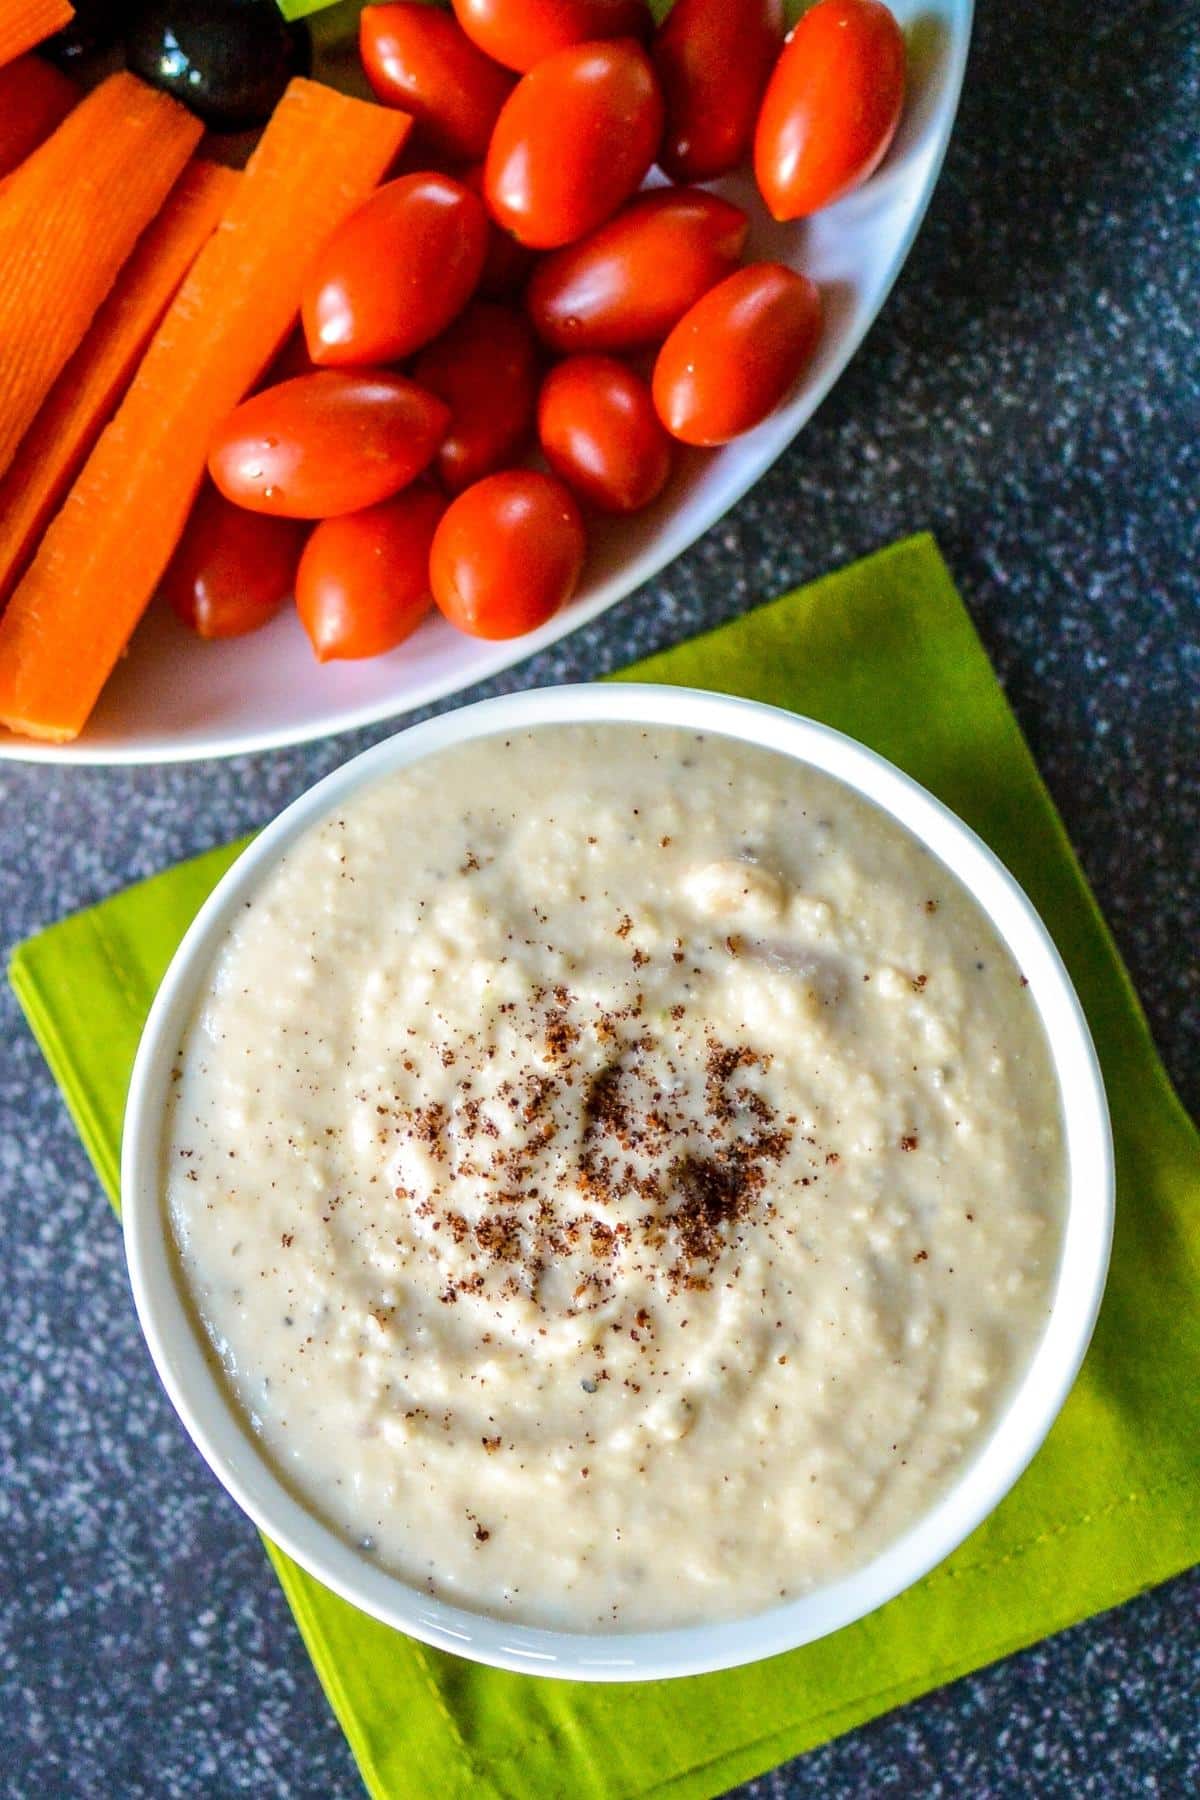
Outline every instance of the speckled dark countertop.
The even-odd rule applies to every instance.
[[[981,630],[1126,958],[1173,1076],[1193,1110],[1200,1101],[1200,781],[1200,608],[1200,9],[1195,0],[984,1],[960,122],[933,208],[896,293],[849,373],[794,448],[737,510],[655,584],[509,679],[530,684],[594,676],[919,527],[933,526]],[[204,1470],[171,1413],[137,1335],[116,1227],[8,992],[0,998],[0,1783],[6,1797],[278,1796],[331,1800],[360,1793],[356,1775],[253,1532]],[[759,1797],[1180,1795],[1200,1793],[1200,1577],[1194,1574],[871,1725],[742,1791]],[[129,772],[0,767],[0,937],[5,945],[132,880],[262,822],[315,778],[370,740],[368,734],[229,764]]]

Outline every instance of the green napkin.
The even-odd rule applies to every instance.
[[[1047,1443],[1009,1498],[950,1560],[881,1611],[831,1638],[751,1668],[672,1683],[588,1687],[487,1670],[426,1648],[362,1616],[267,1545],[319,1675],[373,1795],[592,1800],[711,1795],[918,1694],[1126,1598],[1200,1558],[1200,1145],[1166,1079],[1135,996],[1022,738],[932,539],[920,536],[634,668],[626,677],[729,690],[804,711],[861,737],[938,793],[991,843],[1020,879],[1056,937],[1089,1017],[1109,1088],[1117,1150],[1119,1202],[1112,1270],[1100,1323],[1080,1380]],[[237,853],[237,846],[200,857],[51,928],[16,951],[10,977],[114,1205],[124,1092],[140,1029],[158,980],[199,903]]]

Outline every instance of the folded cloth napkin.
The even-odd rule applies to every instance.
[[[1041,1453],[997,1512],[941,1568],[872,1616],[828,1639],[753,1667],[675,1682],[589,1686],[492,1671],[431,1650],[364,1617],[267,1545],[309,1651],[372,1794],[489,1800],[569,1795],[575,1800],[629,1800],[635,1796],[709,1796],[918,1694],[1120,1601],[1200,1559],[1200,1144],[1170,1087],[1130,984],[1022,738],[932,539],[914,538],[629,670],[625,678],[722,689],[803,711],[860,737],[935,791],[980,832],[1018,876],[1054,934],[1087,1012],[1105,1073],[1115,1128],[1119,1195],[1111,1276],[1097,1332],[1076,1388]],[[195,910],[238,850],[214,851],[58,924],[16,950],[10,977],[114,1205],[125,1088],[139,1033],[157,983]]]

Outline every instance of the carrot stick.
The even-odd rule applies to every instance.
[[[80,97],[80,90],[54,66],[34,55],[24,55],[0,69],[0,182],[9,174],[58,126]]]
[[[228,207],[240,179],[235,171],[197,159],[184,170],[155,222],[144,232],[79,347],[67,363],[22,442],[7,473],[0,481],[0,610],[21,575],[41,535],[126,390],[143,353],[194,258]]]
[[[79,342],[144,227],[153,218],[202,134],[202,125],[176,101],[121,71],[84,97],[41,148],[13,175],[0,198],[0,475],[5,471],[47,392]]]
[[[275,110],[220,227],[203,247],[154,338],[114,419],[102,435],[0,621],[0,724],[59,742],[77,736],[144,609],[177,543],[201,480],[212,434],[278,350],[297,318],[302,284],[315,252],[388,171],[410,128],[405,114],[359,101],[309,81],[294,80]]]
[[[0,0],[0,65],[7,64],[71,22],[75,12],[66,0]]]

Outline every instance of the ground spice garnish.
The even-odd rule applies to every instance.
[[[521,1240],[521,1229],[518,1221],[511,1217],[489,1215],[478,1221],[474,1228],[475,1239],[481,1248],[497,1261],[512,1261],[520,1254]]]
[[[623,1266],[645,1264],[671,1295],[709,1288],[713,1267],[752,1218],[770,1216],[769,1178],[793,1140],[757,1087],[771,1059],[750,1044],[725,1044],[710,1033],[703,1050],[701,1116],[695,1117],[695,1087],[681,1076],[677,1037],[660,1038],[644,1019],[641,993],[610,1012],[577,997],[561,982],[552,989],[534,984],[525,1001],[503,1000],[497,1011],[529,1015],[528,1042],[541,1048],[532,1064],[503,1077],[484,1101],[468,1092],[490,1046],[460,1043],[456,1062],[467,1067],[451,1112],[441,1101],[406,1109],[399,1095],[380,1107],[385,1144],[392,1137],[418,1145],[444,1173],[423,1167],[414,1189],[396,1182],[394,1192],[426,1226],[428,1253],[441,1267],[440,1301],[448,1307],[474,1295],[490,1305],[509,1299],[541,1307],[563,1304],[545,1277],[569,1259],[575,1311],[605,1304]],[[653,1323],[643,1308],[634,1320],[616,1318],[612,1327],[639,1342]],[[603,1065],[586,1072],[596,1044],[604,1047]],[[446,1067],[452,1064],[436,1041],[429,1049]],[[623,1217],[614,1208],[632,1201],[638,1211]],[[686,1016],[680,1002],[668,1010],[672,1022]],[[543,1159],[562,1136],[553,1164]],[[633,925],[627,914],[617,935]]]

